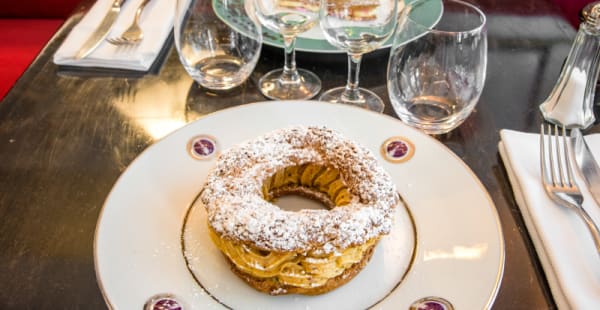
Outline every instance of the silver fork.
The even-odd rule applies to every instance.
[[[132,23],[119,37],[109,38],[106,39],[108,42],[114,45],[119,45],[136,44],[140,42],[143,38],[143,34],[142,30],[139,25],[140,17],[143,10],[150,0],[143,0],[141,4],[137,8],[134,19]]]
[[[559,138],[559,127],[554,124],[554,134],[552,134],[552,128],[549,124],[546,132],[544,124],[541,125],[540,146],[540,157],[542,181],[545,190],[549,197],[558,204],[569,208],[575,211],[584,221],[594,241],[597,253],[600,254],[600,231],[584,208],[582,207],[583,197],[580,190],[573,177],[573,170],[571,162],[571,156],[568,147],[568,141],[565,128],[562,126],[562,136]],[[562,139],[562,143],[558,140]]]

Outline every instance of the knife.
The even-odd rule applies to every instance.
[[[600,206],[600,168],[595,160],[593,155],[581,133],[581,131],[577,128],[571,129],[571,137],[574,138],[574,149],[576,162],[588,188],[592,195],[598,206]]]
[[[92,51],[96,49],[100,43],[104,40],[118,16],[122,6],[125,0],[114,0],[109,10],[104,17],[100,24],[87,40],[83,44],[75,55],[75,59],[78,60],[84,58],[89,55]]]

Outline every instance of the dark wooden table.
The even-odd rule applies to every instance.
[[[86,0],[53,38],[17,83],[0,105],[0,309],[45,309],[72,308],[93,309],[106,307],[97,283],[94,269],[93,244],[96,222],[105,199],[119,176],[137,155],[159,138],[178,127],[201,116],[223,108],[265,100],[257,91],[256,82],[262,74],[281,65],[283,51],[265,46],[258,66],[249,81],[233,92],[219,94],[199,88],[185,72],[171,41],[166,48],[163,62],[146,75],[121,72],[78,70],[57,67],[52,61],[52,56],[71,29],[93,2]],[[493,199],[500,217],[506,245],[506,265],[501,287],[493,309],[538,309],[555,308],[547,283],[518,208],[514,200],[508,179],[497,150],[500,128],[536,132],[541,121],[538,105],[549,93],[556,80],[575,33],[552,2],[541,0],[517,1],[489,1],[478,2],[488,17],[489,59],[485,89],[476,110],[463,125],[449,134],[436,137],[463,159],[482,181]],[[313,70],[322,78],[324,90],[342,84],[346,76],[346,60],[344,55],[326,56],[298,53],[298,66]],[[386,102],[385,114],[393,115],[386,88],[385,73],[389,50],[380,50],[364,58],[361,74],[361,84],[379,94]],[[137,125],[149,119],[165,120],[164,124],[150,131]],[[600,132],[597,124],[591,131]]]

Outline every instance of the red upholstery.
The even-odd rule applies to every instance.
[[[17,80],[57,30],[64,21],[60,19],[0,19],[0,43],[0,78],[0,98],[3,98]]]
[[[563,14],[574,28],[578,29],[580,24],[579,17],[579,12],[588,4],[596,0],[555,0],[555,2],[560,8]]]
[[[18,0],[14,1],[4,0],[0,2],[0,18],[53,18],[66,19],[72,12],[77,5],[82,0]]]
[[[0,99],[2,99],[21,75],[35,58],[64,21],[70,15],[81,0],[18,0],[16,1],[0,1]]]

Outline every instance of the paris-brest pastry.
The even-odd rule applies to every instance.
[[[381,236],[390,232],[395,208],[400,201],[394,184],[369,150],[325,127],[293,127],[278,130],[236,146],[223,153],[209,174],[201,194],[201,199],[207,211],[209,231],[212,240],[228,260],[236,274],[256,289],[274,295],[294,293],[314,295],[327,292],[349,281],[365,266]],[[299,194],[321,201],[328,209],[305,209],[298,211],[283,210],[270,201],[287,194]]]

